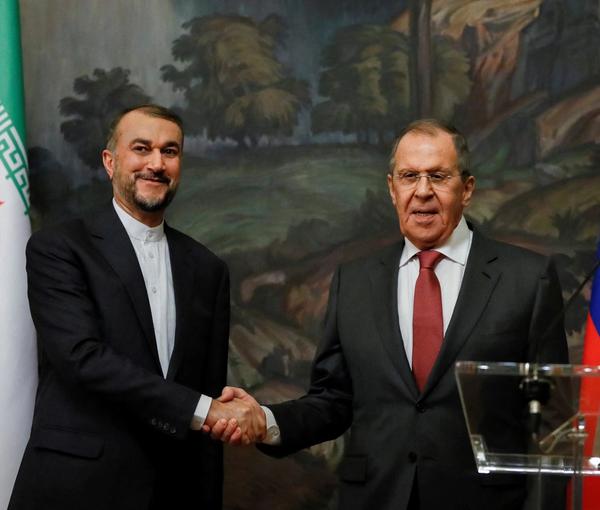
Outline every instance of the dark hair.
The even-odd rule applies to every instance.
[[[401,133],[394,142],[389,161],[389,168],[392,173],[395,166],[395,157],[398,146],[403,137],[407,134],[412,132],[435,136],[441,131],[451,135],[455,149],[457,154],[458,168],[464,181],[470,174],[470,154],[467,141],[464,135],[454,126],[435,119],[419,119],[409,124]]]
[[[106,140],[106,148],[112,152],[115,150],[118,137],[117,129],[120,122],[124,116],[133,111],[138,111],[148,116],[163,119],[175,123],[180,129],[182,136],[182,146],[184,134],[182,120],[178,115],[168,108],[155,104],[143,104],[122,110],[117,115],[112,121],[110,125]]]

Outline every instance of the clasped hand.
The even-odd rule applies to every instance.
[[[213,439],[234,445],[247,445],[263,441],[266,436],[266,419],[264,411],[253,397],[240,388],[230,387],[225,387],[219,399],[213,399],[208,415],[203,426],[203,431],[210,434]]]

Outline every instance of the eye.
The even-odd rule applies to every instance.
[[[429,178],[432,183],[436,183],[438,184],[444,182],[446,179],[446,174],[438,172],[434,172],[434,173],[429,174]]]
[[[402,181],[407,182],[412,182],[416,181],[419,177],[419,173],[412,171],[409,171],[405,172],[401,173],[403,174],[399,174],[399,177]]]
[[[147,146],[141,145],[134,145],[132,148],[133,151],[142,154],[146,154],[149,150]]]
[[[179,155],[179,151],[177,148],[173,147],[167,147],[161,152],[165,155],[169,157],[176,157]]]

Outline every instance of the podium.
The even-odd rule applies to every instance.
[[[480,473],[510,473],[563,475],[572,477],[572,510],[582,509],[582,476],[600,476],[600,434],[597,430],[600,396],[600,366],[459,361],[455,366],[455,373],[469,436],[477,468]]]

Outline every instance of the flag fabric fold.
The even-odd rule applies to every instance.
[[[600,365],[600,277],[597,270],[593,280],[585,332],[582,364],[587,365]],[[596,378],[583,380],[580,392],[580,412],[596,414],[600,411],[600,379]],[[583,485],[583,510],[598,510],[600,506],[600,477],[585,477]],[[598,424],[596,419],[588,419],[587,426],[590,433],[585,445],[584,450],[586,456],[600,456],[600,451],[594,451],[594,444],[600,444]],[[600,243],[599,241],[596,254],[596,260],[600,260]]]
[[[26,293],[25,246],[31,231],[29,213],[29,190],[25,144],[25,125],[18,0],[1,0],[0,5],[0,110],[0,412],[2,416],[2,425],[0,429],[0,510],[7,508],[14,481],[30,431],[35,392],[37,385],[37,367],[35,334],[29,311]]]
[[[589,311],[587,319],[584,341],[583,364],[589,364],[596,365],[600,364],[600,278],[597,273],[593,278],[589,307]],[[600,241],[597,247],[596,256],[596,260],[600,260]]]

